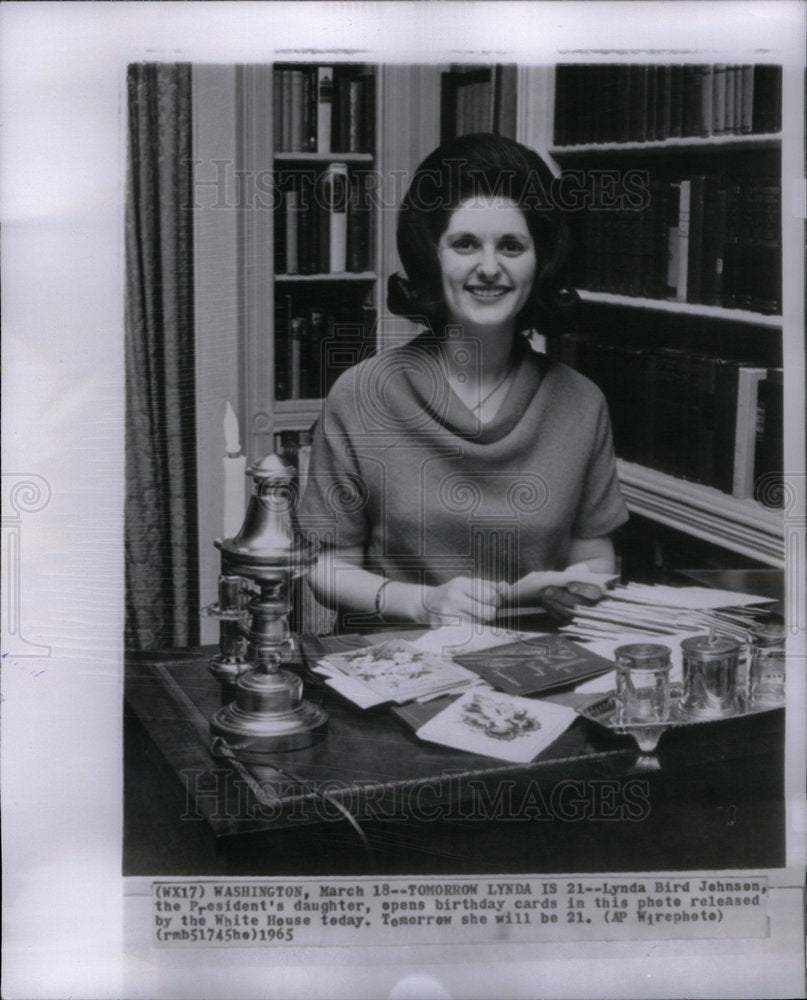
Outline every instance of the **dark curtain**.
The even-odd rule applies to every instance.
[[[191,70],[189,64],[139,64],[128,67],[128,184],[126,214],[126,498],[125,521],[126,569],[126,646],[133,649],[185,646],[199,641],[199,603],[195,447],[192,179],[191,114]]]

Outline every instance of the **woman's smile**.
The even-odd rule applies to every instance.
[[[532,238],[523,213],[516,203],[506,197],[477,197],[465,201],[453,212],[438,247],[444,293],[450,322],[461,325],[467,334],[501,331],[512,332],[516,317],[526,303],[531,291],[536,271],[536,256]]]
[[[498,286],[493,288],[481,286],[466,286],[466,290],[476,297],[485,300],[494,300],[501,297],[513,289],[506,287]]]

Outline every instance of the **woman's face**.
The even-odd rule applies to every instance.
[[[441,269],[443,290],[450,322],[463,326],[465,333],[514,332],[514,320],[529,298],[536,272],[536,252],[523,212],[510,198],[478,196],[463,201],[450,217],[448,225],[438,244],[438,257]]]

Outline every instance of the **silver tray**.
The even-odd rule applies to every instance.
[[[739,711],[728,715],[719,715],[703,717],[690,716],[681,709],[680,702],[682,689],[680,684],[671,686],[670,692],[671,704],[670,716],[666,721],[657,723],[618,723],[616,719],[616,693],[612,691],[585,707],[577,709],[578,714],[621,735],[632,735],[641,751],[649,753],[655,749],[663,733],[669,729],[710,723],[760,714],[784,707],[784,702],[775,705],[753,706],[741,699]]]

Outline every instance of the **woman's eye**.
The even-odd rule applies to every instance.
[[[452,241],[452,248],[456,250],[463,251],[472,250],[476,248],[476,243],[471,237],[460,237]]]
[[[523,253],[526,248],[519,240],[505,240],[500,246],[502,251],[509,254],[516,254]]]

